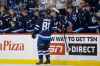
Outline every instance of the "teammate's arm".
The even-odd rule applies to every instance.
[[[73,32],[73,26],[71,22],[67,20],[66,20],[63,27],[64,28],[64,32],[68,32],[69,33]]]

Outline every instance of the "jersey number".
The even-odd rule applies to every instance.
[[[50,20],[44,20],[42,26],[42,30],[49,30],[50,24]]]

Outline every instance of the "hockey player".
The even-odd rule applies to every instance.
[[[22,29],[24,29],[23,33],[24,32],[30,32],[33,27],[32,24],[32,18],[29,14],[27,8],[25,7],[26,8],[22,8],[21,11],[19,19],[19,24]]]
[[[15,11],[11,9],[10,11],[9,9],[9,14],[8,18],[9,16],[8,21],[8,26],[9,30],[5,32],[12,32],[18,28],[17,23],[17,19]]]
[[[50,41],[51,33],[52,33],[56,30],[55,26],[55,22],[52,18],[51,16],[52,12],[49,11],[51,10],[46,10],[44,17],[41,17],[40,20],[38,20],[36,25],[35,26],[34,30],[32,34],[32,36],[34,39],[37,33],[38,35],[38,40],[37,44],[38,50],[38,54],[39,62],[35,64],[50,64],[50,55],[49,51]],[[43,57],[44,55],[46,59],[45,63]]]
[[[26,32],[32,32],[36,23],[40,17],[39,16],[39,10],[37,9],[35,10],[33,11],[35,12],[30,13],[29,17],[30,16],[31,17],[27,20],[26,25]]]
[[[5,5],[0,5],[0,32],[2,33],[3,31],[3,33],[7,31],[8,29],[8,20],[9,16],[8,18],[7,7],[6,9]]]
[[[77,19],[75,23],[74,24],[75,28],[76,28],[75,32],[88,33],[96,33],[97,32],[96,28],[97,30],[96,26],[97,24],[95,16],[95,12],[94,8],[90,7],[89,3],[87,2],[85,1],[87,0],[81,0],[80,3],[80,4],[77,14]],[[88,18],[88,19],[87,20],[87,18]]]
[[[24,32],[24,28],[23,27],[21,19],[20,21],[21,17],[17,16],[16,12],[14,11],[16,10],[10,9],[9,12],[9,17],[8,21],[9,25],[8,23],[9,26],[9,30],[6,32],[19,33]],[[23,22],[23,24],[24,24],[24,23]]]

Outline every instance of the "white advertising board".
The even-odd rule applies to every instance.
[[[54,34],[53,36],[52,34],[51,41],[51,49],[50,47],[51,52],[52,56],[51,54],[51,59],[54,60],[59,60],[57,59],[62,60],[100,60],[100,35],[93,35],[73,34],[72,35],[70,34],[67,35],[66,33],[65,37],[63,34]],[[2,34],[4,35],[0,35],[0,59],[33,59],[31,58],[37,59],[37,37],[36,39],[32,39],[31,34]],[[68,51],[67,49],[68,47]]]

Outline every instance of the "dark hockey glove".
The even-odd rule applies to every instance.
[[[36,35],[33,31],[32,33],[32,38],[35,39],[36,37]]]

